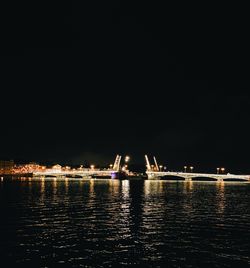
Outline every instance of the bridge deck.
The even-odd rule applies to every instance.
[[[225,174],[220,174],[202,173],[196,173],[178,172],[170,172],[150,171],[145,172],[147,173],[149,179],[153,179],[159,177],[169,176],[180,177],[185,179],[202,178],[209,178],[218,180],[231,179],[240,179],[250,181],[250,175],[243,175],[229,174],[231,173]]]
[[[81,177],[88,176],[98,175],[109,176],[110,174],[110,176],[117,171],[113,170],[92,170],[76,171],[72,171],[68,170],[70,171],[51,171],[35,172],[34,171],[33,176],[68,176],[83,176]]]

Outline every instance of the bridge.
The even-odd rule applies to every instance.
[[[113,166],[112,164],[113,169],[106,169],[100,170],[102,169],[88,168],[81,168],[74,170],[70,170],[54,169],[52,168],[37,172],[33,172],[33,176],[36,177],[46,176],[49,177],[76,177],[89,178],[97,176],[100,177],[106,177],[115,178],[117,173],[120,171],[120,166],[121,158],[123,158],[119,155],[117,155],[115,159]]]
[[[206,178],[219,181],[228,180],[239,180],[250,181],[250,175],[244,175],[226,174],[221,174],[201,173],[195,173],[177,172],[173,172],[149,171],[147,169],[146,173],[148,177],[148,179],[159,179],[163,177],[174,177],[186,180],[187,181],[189,181],[196,178],[196,179],[201,178]]]
[[[162,171],[160,171],[160,170],[155,157],[154,158],[155,165],[153,170],[148,159],[147,155],[145,155],[147,169],[146,172],[147,175],[150,180],[156,179],[160,179],[164,177],[172,177],[179,178],[183,180],[190,181],[194,179],[208,179],[218,181],[230,180],[249,181],[250,183],[250,175],[239,175],[227,173],[228,174],[221,174],[203,173],[183,172]]]
[[[105,177],[108,176],[112,177],[112,174],[117,172],[113,170],[93,170],[89,169],[90,170],[73,170],[63,171],[65,170],[60,171],[46,170],[47,171],[35,172],[34,171],[33,176],[37,177],[38,176],[42,176],[63,177],[88,177],[101,176]]]

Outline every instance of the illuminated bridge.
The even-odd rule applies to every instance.
[[[153,171],[152,167],[149,162],[147,155],[145,155],[147,167],[146,173],[148,177],[148,179],[160,179],[164,177],[165,178],[169,177],[169,178],[173,177],[178,179],[179,178],[183,180],[190,181],[194,179],[208,179],[218,181],[230,180],[249,181],[250,183],[250,175],[238,175],[227,173],[229,174],[220,174],[200,173],[176,172],[164,171],[160,171],[156,160],[154,156],[155,168]]]
[[[213,174],[207,173],[209,174],[203,173],[196,173],[176,172],[169,172],[151,171],[146,171],[146,173],[148,177],[148,179],[159,179],[163,177],[173,177],[187,180],[188,181],[192,180],[193,179],[199,179],[206,178],[219,181],[228,180],[239,180],[250,181],[250,177],[249,175],[245,175],[225,174]]]
[[[62,176],[69,177],[88,177],[101,176],[106,177],[104,176],[109,176],[111,177],[113,173],[116,173],[116,171],[112,170],[94,170],[91,169],[87,170],[82,170],[84,171],[78,170],[73,170],[63,171],[65,170],[60,171],[46,170],[47,171],[35,172],[34,171],[33,176],[45,176],[62,177]]]
[[[100,177],[108,177],[113,178],[120,170],[121,155],[117,155],[113,165],[112,164],[113,168],[111,169],[102,169],[104,170],[94,168],[86,169],[81,168],[76,170],[70,170],[72,169],[67,170],[57,169],[53,169],[53,168],[42,171],[37,172],[33,172],[33,176],[36,177],[46,176],[49,177],[49,176],[54,177],[77,177],[88,178],[97,176]]]

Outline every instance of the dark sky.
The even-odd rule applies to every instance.
[[[115,1],[108,4],[104,2],[94,2],[90,4],[55,4],[35,3],[26,6],[22,3],[15,6],[6,6],[3,18],[4,55],[1,59],[2,70],[1,89],[1,126],[0,157],[24,160],[47,161],[77,164],[87,160],[104,164],[110,163],[117,153],[131,155],[131,160],[139,164],[144,162],[144,154],[154,155],[170,169],[182,169],[183,165],[192,165],[198,170],[214,171],[217,166],[225,166],[229,172],[250,173],[250,162],[249,158],[250,146],[250,122],[249,69],[249,55],[248,30],[249,20],[244,7],[192,5],[165,6],[144,2],[135,4],[134,1]]]

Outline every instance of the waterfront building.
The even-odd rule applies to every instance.
[[[0,160],[0,174],[11,174],[13,171],[14,165],[14,161],[12,160]]]
[[[29,173],[38,172],[42,171],[46,169],[46,166],[38,165],[40,164],[33,162],[31,162],[27,164],[19,164],[14,167],[14,173],[17,174],[25,174]]]

